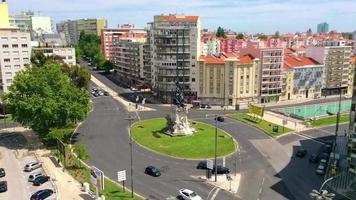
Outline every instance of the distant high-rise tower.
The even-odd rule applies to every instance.
[[[318,24],[317,27],[317,33],[325,33],[329,32],[329,24],[325,22]]]

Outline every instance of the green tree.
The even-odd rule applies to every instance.
[[[276,38],[274,39],[280,38],[280,34],[279,31],[276,31],[273,37]]]
[[[86,161],[90,159],[90,156],[87,149],[85,145],[81,144],[77,144],[75,145],[74,146],[74,150],[75,154],[79,157],[78,158],[84,161]]]
[[[113,70],[113,66],[114,66],[112,62],[107,60],[105,60],[102,66],[102,69],[106,71],[104,72],[109,72],[112,68]]]
[[[261,34],[257,37],[261,40],[267,40],[268,37],[264,34]]]
[[[219,26],[217,30],[216,35],[218,37],[224,37],[225,38],[226,37],[225,32],[223,28]]]
[[[244,34],[240,33],[238,35],[237,33],[236,39],[244,39]]]
[[[9,89],[9,93],[4,98],[10,109],[14,119],[25,127],[29,127],[38,133],[39,133],[42,138],[45,138],[49,131],[54,128],[62,128],[69,124],[84,120],[88,113],[90,108],[89,101],[91,99],[87,90],[82,90],[74,85],[67,75],[62,72],[60,64],[46,64],[42,67],[30,67],[18,73]]]

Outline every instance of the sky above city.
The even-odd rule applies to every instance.
[[[107,18],[110,27],[117,27],[117,24],[135,24],[135,27],[140,28],[145,27],[147,23],[152,21],[154,15],[174,13],[189,15],[199,15],[201,18],[202,28],[207,28],[214,31],[218,26],[241,32],[259,33],[257,32],[273,33],[277,30],[281,32],[300,32],[305,31],[310,27],[315,33],[317,23],[324,22],[328,22],[331,30],[344,31],[352,31],[356,30],[356,0],[8,0],[10,8],[10,14],[17,14],[26,10],[40,11],[45,15],[51,16],[55,23],[62,20],[68,19],[91,18]]]

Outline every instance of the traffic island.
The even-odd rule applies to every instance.
[[[215,127],[204,123],[198,122],[190,121],[191,125],[196,131],[194,134],[186,136],[181,136],[173,137],[166,134],[165,129],[167,125],[167,120],[163,118],[158,118],[154,119],[142,120],[135,123],[131,128],[131,133],[133,138],[137,143],[146,148],[155,152],[180,159],[204,159],[213,158],[215,154],[215,150],[214,146],[215,142]],[[217,153],[218,157],[226,156],[235,152],[237,145],[233,137],[222,130],[218,129],[217,146]]]
[[[207,183],[211,185],[215,188],[219,188],[228,192],[235,194],[237,194],[239,188],[241,177],[242,176],[238,173],[233,175],[229,174],[219,175],[217,177],[217,181],[215,182],[214,174],[211,175],[211,178],[208,179],[207,177],[192,177],[198,179],[203,180]],[[213,190],[210,194],[210,197],[215,194]]]

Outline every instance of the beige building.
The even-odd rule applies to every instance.
[[[206,56],[200,56],[198,63],[199,71],[199,87],[198,98],[202,103],[214,105],[231,105],[233,106],[240,103],[245,103],[257,100],[259,92],[259,59],[254,57],[249,54],[238,57],[234,54],[222,54],[219,56],[214,56],[210,55]]]
[[[69,20],[62,22],[58,23],[56,26],[58,33],[63,33],[65,36],[67,43],[72,44],[77,44],[79,40],[80,35],[81,31],[87,34],[94,34],[100,36],[101,34],[101,30],[105,28],[107,28],[107,20],[105,19],[80,19],[78,20]]]
[[[33,48],[33,51],[41,51],[46,56],[50,56],[54,55],[59,56],[63,59],[63,62],[69,65],[76,65],[76,59],[75,52],[75,48],[65,47],[36,47],[38,48]]]
[[[30,37],[30,33],[26,33],[22,32],[16,27],[10,27],[8,19],[8,6],[6,1],[2,1],[0,4],[0,67],[1,72],[0,87],[0,93],[7,92],[9,87],[14,79],[16,73],[24,69],[28,65],[30,64],[31,51],[31,47],[30,43],[31,41]]]

